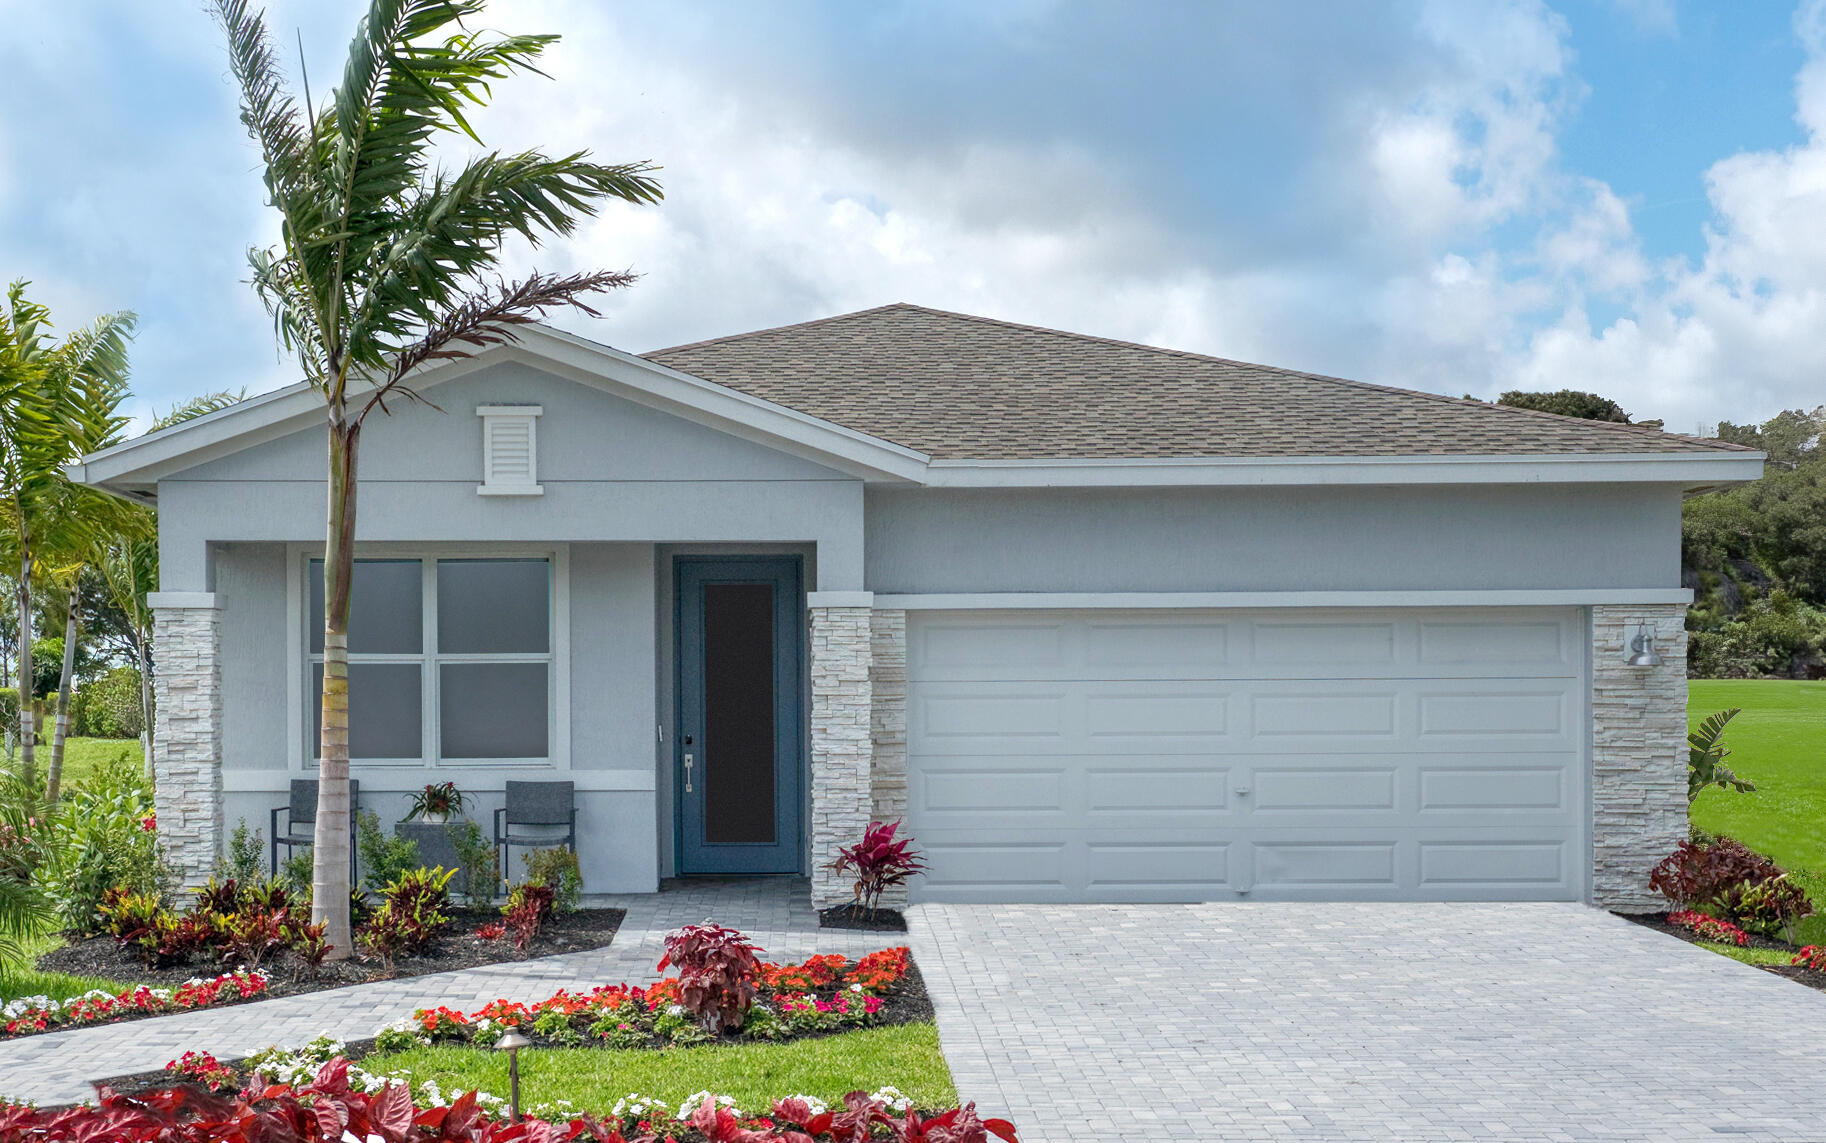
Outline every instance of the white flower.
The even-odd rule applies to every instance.
[[[676,1118],[682,1121],[688,1120],[704,1103],[713,1101],[719,1106],[738,1116],[741,1114],[732,1097],[713,1094],[708,1091],[699,1091],[688,1097],[679,1105]]]
[[[786,1097],[781,1102],[789,1100],[801,1101],[807,1105],[814,1116],[821,1114],[828,1110],[828,1105],[818,1097],[800,1094]]]
[[[620,1119],[633,1119],[637,1120],[651,1118],[656,1111],[662,1114],[669,1112],[669,1105],[660,1100],[635,1093],[629,1093],[614,1104],[611,1114]]]
[[[870,1098],[885,1105],[888,1109],[898,1113],[903,1113],[911,1107],[911,1100],[897,1089],[888,1085],[884,1085],[871,1094]]]
[[[849,987],[850,992],[860,993],[864,991],[863,986],[859,983],[852,983]]]

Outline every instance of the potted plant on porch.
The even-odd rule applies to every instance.
[[[467,802],[465,795],[458,789],[452,780],[440,783],[427,783],[422,791],[410,794],[410,805],[405,821],[419,820],[432,825],[444,825],[453,813],[460,813],[466,808]]]

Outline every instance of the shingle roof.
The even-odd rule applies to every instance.
[[[896,304],[815,321],[672,347],[643,355],[658,364],[944,459],[1149,458],[1713,453],[1739,450],[1738,446],[1641,427],[1583,420],[906,305]]]

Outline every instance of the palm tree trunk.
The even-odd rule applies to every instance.
[[[152,690],[149,675],[149,661],[144,633],[136,627],[134,638],[137,663],[139,674],[140,703],[142,710],[142,731],[140,737],[143,754],[144,773],[148,782],[152,781],[155,773],[153,747],[154,716]]]
[[[73,578],[68,596],[59,692],[56,709],[51,755],[47,777],[47,800],[54,804],[59,798],[68,725],[78,633],[79,584]]]
[[[36,796],[36,779],[35,743],[36,725],[33,703],[32,608],[30,579],[32,562],[29,545],[22,533],[19,538],[21,553],[21,568],[15,594],[19,618],[18,624],[20,641],[18,687],[21,752],[21,773],[27,787]]]
[[[138,565],[134,555],[133,544],[128,542],[125,553],[131,604],[130,620],[139,677],[140,704],[142,709],[142,729],[140,737],[145,777],[149,784],[154,780],[155,772],[153,748],[154,714],[148,648],[150,637],[147,618],[141,608],[141,597],[137,580]]]
[[[350,851],[348,630],[356,509],[356,472],[359,426],[347,426],[333,414],[329,435],[328,521],[324,564],[325,604],[319,787],[313,850],[313,921],[326,923],[331,959],[344,959],[352,954],[352,935],[349,912],[350,888]]]

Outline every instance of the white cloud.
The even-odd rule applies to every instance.
[[[1671,426],[1686,429],[1724,419],[1742,422],[1764,418],[1781,408],[1814,407],[1826,398],[1820,382],[1826,370],[1826,185],[1826,6],[1814,0],[1799,11],[1794,26],[1809,54],[1796,82],[1797,119],[1807,131],[1806,141],[1785,151],[1741,153],[1715,162],[1704,179],[1715,218],[1707,230],[1705,255],[1697,266],[1675,261],[1643,279],[1630,298],[1629,312],[1594,331],[1578,308],[1569,306],[1561,320],[1539,332],[1509,365],[1509,376],[1524,387],[1577,387],[1605,391],[1640,415],[1663,415]],[[1608,257],[1601,248],[1572,258],[1587,265],[1602,266]],[[1635,270],[1616,279],[1628,286]]]

